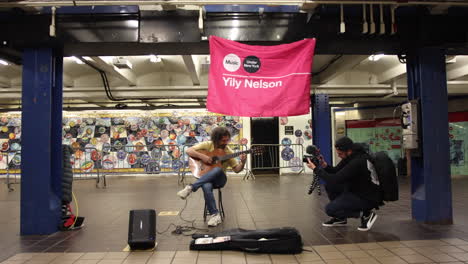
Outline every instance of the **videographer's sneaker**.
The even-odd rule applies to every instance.
[[[367,216],[363,215],[362,217],[361,215],[361,224],[358,228],[359,231],[366,231],[370,230],[377,218],[377,214],[373,211],[371,211]]]
[[[222,221],[221,217],[219,213],[212,215],[208,222],[208,226],[210,227],[214,227],[217,226],[217,225],[222,223]]]
[[[340,219],[334,217],[327,221],[322,223],[322,226],[328,227],[337,226],[342,226],[347,225],[347,220],[345,219]]]
[[[191,185],[187,185],[186,187],[185,185],[185,188],[178,192],[177,195],[182,199],[186,199],[187,195],[188,197],[192,191],[192,187]]]

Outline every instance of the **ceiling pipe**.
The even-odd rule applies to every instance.
[[[0,7],[37,7],[54,6],[58,7],[63,6],[95,6],[118,5],[193,5],[197,6],[212,5],[230,5],[234,4],[243,5],[257,5],[261,4],[272,5],[294,5],[298,6],[316,4],[332,5],[341,4],[352,5],[369,4],[398,5],[402,6],[413,5],[426,5],[433,6],[437,5],[442,6],[468,6],[468,2],[460,2],[450,1],[446,2],[438,1],[414,1],[402,2],[398,0],[386,1],[373,1],[369,0],[365,1],[346,1],[308,0],[271,0],[265,1],[237,0],[231,1],[203,0],[199,1],[195,0],[136,0],[132,1],[126,0],[110,0],[96,1],[64,0],[60,1],[30,0],[28,1],[18,1],[14,2],[0,3]]]
[[[371,3],[370,5],[370,22],[369,26],[370,26],[369,34],[375,34],[376,30],[376,29],[375,25],[374,20],[373,5]]]
[[[399,94],[396,83],[396,80],[393,80],[391,84],[392,90],[393,92],[383,97],[383,99],[387,99],[398,95]]]
[[[201,34],[202,35],[204,35],[204,25],[203,20],[204,22],[203,17],[203,8],[201,5],[199,8],[199,12],[198,27]]]
[[[397,7],[396,5],[392,5],[390,8],[391,14],[391,33],[393,36],[396,32],[397,28],[396,29],[395,16],[395,10]]]
[[[379,33],[380,35],[385,34],[385,26],[383,14],[383,4],[380,4],[380,31]]]
[[[120,92],[129,91],[148,92],[156,92],[175,91],[173,90],[190,92],[199,91],[205,91],[208,89],[208,85],[176,85],[172,86],[166,85],[159,85],[157,86],[143,86],[121,87],[115,87],[113,91]],[[311,88],[328,89],[362,89],[366,90],[381,89],[395,89],[391,84],[330,84],[325,83],[321,84],[311,84]],[[83,87],[66,88],[63,92],[98,92],[102,91],[102,87],[82,86]],[[7,89],[5,88],[0,88],[0,92],[5,93],[21,93],[21,86],[14,86]],[[447,81],[447,85],[450,87],[455,86],[461,86],[468,85],[468,81]],[[406,89],[408,85],[404,84],[397,84],[397,89]],[[465,87],[459,87],[466,90],[468,94],[468,89]],[[153,100],[161,99],[160,97]]]
[[[346,32],[346,26],[344,20],[344,15],[343,4],[341,4],[340,7],[340,33],[342,33],[342,34]]]
[[[56,37],[56,25],[55,21],[56,17],[56,8],[54,5],[51,9],[52,13],[51,18],[51,24],[49,28],[49,36],[52,37]]]

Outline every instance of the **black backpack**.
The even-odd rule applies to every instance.
[[[381,152],[374,153],[370,155],[372,164],[374,165],[379,182],[379,184],[382,194],[383,201],[397,201],[399,198],[399,187],[395,165],[391,159],[386,153],[381,151]]]

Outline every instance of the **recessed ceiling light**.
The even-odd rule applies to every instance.
[[[161,62],[161,58],[159,56],[152,54],[148,56],[150,57],[149,58],[150,62],[156,63]]]

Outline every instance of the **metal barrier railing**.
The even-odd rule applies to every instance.
[[[189,158],[185,151],[189,148],[193,146],[193,144],[191,145],[184,145],[182,149],[181,159],[181,163],[183,166],[180,170],[178,174],[178,183],[184,185],[185,185],[185,177],[188,173],[192,174],[189,168]],[[237,152],[243,151],[248,149],[247,145],[239,144],[229,144],[228,146],[232,149],[234,153]],[[243,177],[244,180],[250,178],[248,177],[252,177],[255,178],[250,169],[246,167],[244,167],[245,174]],[[227,170],[230,171],[232,170]]]
[[[82,147],[78,148],[73,148],[73,152],[70,159],[71,165],[72,165],[73,177],[74,180],[79,180],[96,179],[96,188],[99,188],[100,183],[102,177],[102,182],[104,189],[107,185],[105,175],[101,174],[102,166],[102,152],[95,147]]]
[[[101,151],[102,155],[101,169],[100,170],[103,175],[134,174],[151,174],[168,173],[173,172],[178,173],[183,166],[180,157],[182,153],[180,150],[180,146],[175,144],[167,144],[169,145],[157,144],[143,145],[143,144],[119,146],[114,144],[111,149],[104,149]]]
[[[302,159],[304,152],[303,144],[252,144],[252,148],[256,147],[264,149],[263,155],[252,156],[251,170],[257,169],[258,170],[267,169],[284,169],[289,168],[294,172],[301,173],[304,169],[304,165]]]
[[[97,189],[102,182],[103,187],[107,186],[106,179],[106,175],[133,174],[148,174],[171,173],[177,173],[179,183],[184,183],[184,178],[187,173],[191,173],[188,167],[188,157],[185,152],[187,148],[194,145],[158,144],[145,145],[141,144],[131,145],[116,144],[112,145],[108,144],[101,147],[103,148],[89,147],[83,147],[73,148],[73,152],[70,160],[72,167],[74,179],[95,179]],[[21,159],[21,151],[15,153],[7,152],[2,152],[1,157],[6,160],[7,165],[5,170],[6,174],[6,183],[10,191],[14,189],[10,185],[20,183],[19,179],[21,174],[19,166]],[[248,146],[239,144],[230,144],[231,149],[235,152],[246,150]],[[243,179],[256,178],[247,166],[244,168],[245,174]],[[14,163],[16,170],[9,165]]]
[[[19,178],[20,174],[21,155],[21,151],[11,151],[11,150],[7,152],[1,152],[0,155],[0,161],[4,163],[5,165],[5,169],[4,169],[6,177],[6,184],[9,191],[13,191],[14,190],[12,186],[12,185],[21,183],[20,182]]]

